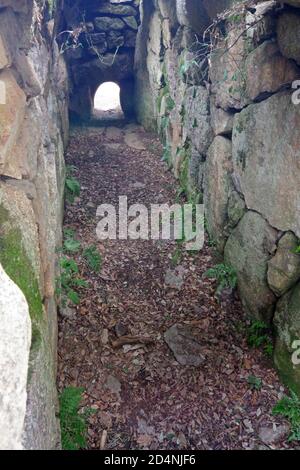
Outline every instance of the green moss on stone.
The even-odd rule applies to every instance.
[[[292,361],[292,357],[293,351],[289,350],[284,343],[277,339],[275,350],[274,361],[280,377],[284,384],[300,396],[300,371],[299,366],[293,365]]]
[[[180,186],[183,192],[187,195],[188,195],[188,191],[189,183],[188,179],[189,167],[189,157],[187,153],[187,150],[183,148],[183,149],[179,150],[178,155],[179,158],[182,159],[182,164],[181,164],[179,180],[180,182]]]
[[[250,115],[247,109],[243,111],[238,115],[238,118],[234,131],[238,133],[241,133],[245,131],[245,130],[248,126],[251,118],[250,119]]]
[[[1,227],[4,223],[8,221],[9,215],[7,210],[1,205],[0,206],[0,230],[1,228]]]
[[[0,261],[7,274],[21,290],[25,296],[29,307],[30,316],[33,321],[38,321],[43,316],[43,306],[38,284],[35,274],[30,261],[22,245],[22,239],[21,232],[17,229],[11,229],[5,230],[5,234],[0,231]],[[7,221],[8,217],[7,211],[0,206],[0,222],[4,220]]]

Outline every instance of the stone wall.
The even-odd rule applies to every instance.
[[[64,149],[68,136],[67,100],[68,94],[66,69],[54,37],[55,24],[49,2],[28,0],[0,0],[0,264],[0,312],[1,324],[9,319],[9,325],[1,325],[0,419],[1,423],[0,448],[53,449],[60,446],[60,435],[57,417],[56,366],[56,346],[57,330],[55,293],[56,261],[56,249],[61,243],[61,230],[63,211],[64,173]],[[13,393],[9,393],[11,384],[15,384]],[[30,355],[28,361],[28,349],[30,345]],[[5,357],[5,371],[2,366]],[[8,425],[9,433],[4,432]]]
[[[139,8],[139,0],[128,0],[124,1],[114,0],[65,0],[64,5],[63,16],[61,22],[59,40],[61,49],[65,51],[65,56],[68,63],[70,82],[70,111],[72,117],[87,120],[92,117],[93,109],[93,98],[98,87],[103,83],[109,81],[116,82],[120,87],[120,97],[123,110],[128,117],[134,113],[134,68],[133,70],[137,31],[140,23]]]
[[[300,106],[292,103],[292,83],[300,77],[300,0],[256,2],[190,0],[144,0],[141,5],[142,19],[136,52],[136,105],[138,118],[148,128],[156,128],[160,134],[164,145],[164,158],[177,177],[189,200],[205,202],[208,236],[227,262],[237,270],[240,295],[245,308],[251,317],[260,319],[274,326],[276,335],[275,362],[286,382],[300,392],[300,367],[292,364],[293,342],[300,339],[300,255],[296,253],[300,235],[300,141],[299,137],[300,117]]]

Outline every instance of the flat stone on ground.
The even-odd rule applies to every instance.
[[[202,348],[197,339],[193,331],[193,329],[186,325],[174,324],[170,329],[166,331],[164,337],[166,342],[174,354],[175,358],[181,365],[186,366],[192,366],[199,367],[205,361],[205,357],[201,354]]]
[[[134,132],[131,132],[127,133],[126,131],[125,138],[125,142],[128,147],[138,150],[145,150],[146,148],[141,138],[141,136]]]

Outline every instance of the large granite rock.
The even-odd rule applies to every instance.
[[[142,1],[140,7],[141,24],[137,34],[137,41],[135,51],[134,69],[135,73],[135,92],[134,94],[136,115],[138,122],[142,123],[145,128],[151,130],[156,130],[155,99],[152,94],[150,78],[149,72],[147,66],[147,47],[150,30],[150,20],[154,12],[154,6],[152,2],[146,2]]]
[[[121,31],[125,29],[125,23],[120,18],[102,17],[96,17],[94,21],[96,30],[102,32],[102,31],[107,32],[112,30]]]
[[[228,223],[226,227],[226,233],[230,233],[234,227],[238,226],[237,225],[244,215],[247,209],[244,200],[240,194],[233,188],[232,188],[229,195],[227,209]]]
[[[218,13],[223,11],[239,1],[240,0],[176,0],[176,5],[178,20],[181,25],[191,27],[195,31],[202,34],[211,23]]]
[[[266,41],[248,55],[245,63],[246,77],[246,92],[250,99],[254,101],[263,98],[269,94],[273,93],[290,84],[295,80],[300,77],[300,70],[294,62],[287,59],[280,52],[278,46],[274,41]]]
[[[278,43],[282,54],[286,57],[290,59],[294,59],[300,65],[300,16],[296,14],[288,12],[283,14],[279,18],[278,22],[277,31]]]
[[[225,39],[219,41],[218,45],[212,53],[210,58],[211,62],[210,69],[210,77],[212,84],[211,90],[215,100],[215,105],[226,110],[230,110],[234,109],[239,110],[249,103],[249,99],[246,88],[245,64],[246,52],[246,40],[243,34],[245,27],[244,21],[236,24],[235,28],[230,28]]]
[[[0,218],[1,226],[0,243],[1,247],[0,254],[0,261],[9,276],[22,291],[28,304],[32,327],[32,336],[29,365],[27,364],[24,373],[28,371],[26,416],[22,439],[24,447],[28,449],[52,449],[57,447],[59,438],[58,422],[56,416],[56,408],[57,398],[55,384],[55,371],[53,359],[55,353],[53,349],[55,343],[51,343],[49,325],[55,321],[55,311],[45,310],[42,299],[42,295],[44,284],[44,278],[41,271],[41,258],[38,228],[32,202],[22,188],[2,183],[0,187]],[[47,317],[48,313],[51,317]]]
[[[233,127],[234,113],[226,111],[219,107],[215,107],[215,101],[212,97],[210,101],[211,125],[215,136],[220,135],[231,136]]]
[[[10,70],[5,70],[0,73],[0,79],[3,84],[4,82],[6,101],[5,99],[5,104],[0,104],[0,127],[1,131],[0,138],[0,174],[19,179],[22,177],[22,173],[20,161],[13,158],[12,150],[19,136],[22,123],[25,115],[26,99],[24,92],[19,86]]]
[[[54,24],[44,21],[42,6],[43,2],[0,0],[0,24],[1,36],[7,58],[4,70],[0,71],[0,82],[6,89],[6,102],[0,105],[0,173],[5,176],[0,183],[0,261],[11,280],[19,287],[26,299],[32,326],[32,335],[29,362],[24,350],[23,362],[16,366],[20,380],[28,376],[25,422],[21,407],[22,403],[17,389],[14,397],[8,392],[7,400],[15,399],[15,403],[9,403],[11,410],[20,409],[19,419],[23,419],[22,446],[27,449],[53,449],[60,446],[60,434],[57,416],[56,365],[56,345],[57,337],[56,304],[54,295],[56,272],[56,249],[61,243],[61,228],[63,207],[64,167],[63,155],[68,133],[67,99],[68,95],[68,79],[63,58],[59,53],[58,47],[52,39]],[[0,304],[6,301],[1,277]],[[5,332],[2,324],[0,344],[1,353]],[[1,425],[4,430],[11,424],[3,419]],[[16,434],[15,447],[20,446],[20,438]],[[14,386],[13,375],[7,389]],[[12,347],[16,337],[11,330]],[[14,7],[2,10],[2,6]],[[13,328],[13,314],[17,315],[18,310],[12,313]],[[25,323],[23,334],[27,334]],[[16,430],[12,425],[11,434]],[[7,431],[7,439],[12,437]]]
[[[232,145],[230,140],[221,136],[217,136],[210,147],[207,156],[204,183],[204,197],[205,211],[207,223],[207,229],[211,239],[215,242],[219,251],[223,251],[226,238],[225,228],[228,221],[227,209],[230,190],[232,185],[231,180],[232,165],[231,161],[232,153]]]
[[[202,86],[191,86],[185,91],[183,105],[184,103],[183,130],[183,141],[189,138],[194,148],[198,151],[200,155],[205,155],[212,141],[213,137],[210,119],[209,102],[209,94],[206,88]]]
[[[8,66],[9,64],[9,58],[7,52],[2,36],[0,34],[0,69],[2,69]]]
[[[299,133],[294,131],[300,127],[300,107],[292,105],[290,93],[285,92],[274,95],[262,103],[251,105],[235,116],[233,136],[233,160],[235,184],[245,197],[247,207],[260,213],[274,227],[283,231],[293,230],[300,237],[300,219],[296,216],[300,205],[300,195],[299,191],[300,183],[299,163],[300,159],[300,140]],[[255,190],[252,189],[255,183]]]
[[[295,288],[283,296],[278,302],[274,318],[274,322],[276,333],[275,356],[274,354],[275,364],[279,371],[282,378],[288,386],[300,394],[300,368],[299,359],[300,355],[298,351],[300,350],[299,342],[300,338],[300,283]]]
[[[7,275],[0,264],[0,283],[1,287],[0,304],[0,404],[0,420],[1,424],[0,441],[0,450],[19,450],[23,448],[22,439],[26,410],[27,392],[26,393],[29,355],[31,343],[31,324],[27,302],[22,292]]]
[[[17,44],[21,41],[22,35],[22,25],[21,25],[17,15],[16,16],[11,8],[5,9],[0,16],[0,43],[2,43],[2,47],[0,45],[0,50],[2,49],[2,52],[0,54],[0,58],[2,57],[0,69],[7,66],[11,66],[15,57],[17,50],[15,46]],[[0,6],[1,9],[1,3]]]
[[[293,285],[295,285],[300,278],[300,255],[295,252],[299,244],[298,240],[292,232],[288,232],[282,236],[278,243],[278,247],[275,256],[268,262],[268,284],[276,295],[281,296],[287,292]]]
[[[255,318],[262,319],[268,323],[271,321],[276,301],[276,297],[267,284],[267,264],[276,247],[277,232],[272,228],[268,224],[260,215],[252,211],[248,211],[229,237],[225,247],[225,261],[237,271],[239,292],[244,306],[248,314]]]

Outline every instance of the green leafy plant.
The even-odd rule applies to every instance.
[[[169,168],[170,170],[172,166],[172,162],[171,147],[169,145],[165,145],[163,150],[162,161],[166,162]]]
[[[270,332],[270,329],[266,323],[261,321],[253,321],[248,330],[248,346],[256,348],[260,348],[262,347],[264,351],[270,358],[273,354],[273,345]]]
[[[199,66],[198,62],[194,59],[188,59],[187,57],[183,56],[182,56],[180,61],[179,72],[179,73],[181,80],[185,81],[186,80],[188,75],[189,75],[190,70],[194,67],[199,67]]]
[[[167,112],[171,112],[175,107],[175,103],[171,96],[168,96],[166,99],[166,108]]]
[[[300,398],[295,392],[291,391],[290,392],[291,397],[285,396],[277,403],[273,409],[273,415],[279,415],[283,416],[288,419],[291,425],[291,433],[289,437],[289,441],[300,441]]]
[[[65,195],[67,202],[71,203],[72,204],[74,202],[75,198],[80,196],[81,188],[80,184],[76,177],[72,174],[76,171],[76,167],[72,166],[68,166],[67,169],[67,173],[65,183]]]
[[[160,113],[161,111],[163,98],[169,96],[170,93],[169,86],[165,84],[161,89],[157,99],[157,104],[158,112]]]
[[[70,258],[64,256],[60,260],[61,274],[59,279],[57,279],[57,295],[65,294],[70,301],[76,305],[80,304],[80,297],[78,293],[75,289],[80,288],[88,288],[88,283],[79,277],[79,269],[76,261]]]
[[[180,262],[182,257],[182,250],[180,246],[177,246],[175,251],[172,255],[171,261],[173,266],[177,266]]]
[[[166,115],[161,118],[161,128],[162,130],[166,130],[167,129],[169,125],[170,119],[169,115]]]
[[[216,291],[216,294],[220,294],[224,289],[229,288],[234,289],[237,284],[237,276],[236,272],[234,268],[228,265],[224,264],[219,264],[214,267],[208,270],[204,273],[204,277],[210,278],[216,280],[218,284]]]
[[[60,408],[59,419],[60,417],[62,448],[65,450],[78,450],[86,448],[87,444],[87,420],[93,410],[87,408],[84,412],[80,413],[80,405],[81,405],[83,389],[74,387],[66,387],[59,397]]]
[[[53,16],[55,12],[56,6],[57,6],[56,3],[57,3],[56,0],[47,0],[49,12],[51,18],[53,18]]]
[[[260,391],[262,387],[262,379],[261,379],[258,377],[251,375],[249,375],[248,380],[248,384],[250,385],[251,389]]]
[[[65,238],[63,246],[66,252],[75,253],[79,251],[81,246],[80,242],[75,239],[75,231],[71,229],[67,228],[65,229],[64,230],[64,236]]]
[[[300,244],[295,248],[294,253],[296,254],[300,254]]]
[[[102,259],[101,255],[97,249],[94,245],[85,249],[83,253],[83,257],[84,257],[89,267],[89,268],[95,272],[99,272],[102,264]]]
[[[192,125],[192,128],[195,129],[199,127],[198,124],[197,118],[195,118]]]

